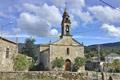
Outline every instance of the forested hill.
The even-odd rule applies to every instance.
[[[101,56],[106,56],[108,54],[112,53],[116,53],[120,54],[120,42],[116,42],[112,43],[99,44],[100,46],[100,52]],[[85,53],[86,57],[91,56],[91,57],[96,56],[97,56],[98,48],[98,44],[96,44],[94,45],[86,46],[85,49]]]
[[[100,47],[104,48],[108,47],[113,48],[120,48],[120,42],[113,42],[115,43],[110,43],[100,44],[99,43]],[[89,48],[97,48],[98,46],[98,44],[94,45],[86,46]]]

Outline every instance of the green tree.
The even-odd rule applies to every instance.
[[[25,42],[25,46],[22,50],[22,53],[28,56],[34,58],[32,59],[36,60],[36,54],[35,47],[35,43],[34,45],[35,40],[31,38],[27,38]]]
[[[18,54],[14,59],[14,70],[17,71],[22,71],[28,69],[29,69],[30,65],[31,67],[32,62],[31,62],[28,60],[27,60],[26,56],[22,54]]]
[[[108,68],[110,72],[120,72],[120,61],[117,59],[115,60],[111,63],[104,63],[104,66]]]
[[[85,58],[80,57],[76,57],[74,61],[75,62],[73,66],[73,71],[77,71],[81,66],[85,65]]]
[[[120,72],[120,62],[117,58],[116,60],[114,60],[112,64],[114,71],[115,72]]]
[[[64,64],[64,60],[61,56],[61,58],[57,58],[57,56],[55,60],[53,60],[52,65],[53,63],[53,67],[55,67],[62,68]]]

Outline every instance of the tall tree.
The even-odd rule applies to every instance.
[[[25,42],[25,47],[23,49],[23,54],[28,55],[26,56],[32,57],[35,61],[36,57],[35,44],[34,45],[35,39],[31,38],[27,38]]]

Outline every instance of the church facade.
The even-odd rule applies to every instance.
[[[61,24],[61,35],[59,40],[55,42],[47,44],[48,45],[40,45],[39,50],[40,50],[40,54],[39,61],[41,63],[43,63],[44,67],[50,69],[48,70],[53,70],[53,68],[52,61],[56,59],[57,58],[61,58],[61,56],[64,60],[63,70],[67,70],[67,71],[69,70],[69,72],[72,68],[72,64],[74,63],[74,59],[77,57],[81,57],[84,58],[84,48],[83,44],[81,44],[78,42],[73,38],[72,39],[71,30],[71,24],[70,17],[66,9],[65,9],[63,14],[63,18]],[[84,66],[79,69],[84,70]],[[69,68],[68,67],[69,64]]]

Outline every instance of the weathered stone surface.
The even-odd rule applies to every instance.
[[[45,71],[47,72],[0,72],[0,80],[89,80],[87,75],[84,73],[77,73],[63,72],[56,72],[50,71],[52,72],[49,71]]]
[[[13,67],[14,63],[13,65],[13,59],[16,55],[17,51],[17,47],[16,43],[13,42],[3,38],[0,38],[0,71],[13,71]],[[7,49],[8,49],[8,50],[7,51]]]
[[[84,46],[81,44],[77,42],[70,36],[63,36],[63,38],[58,41],[51,43],[47,45],[41,45],[40,48],[40,62],[41,62],[46,66],[44,67],[48,67],[51,71],[52,69],[52,64],[51,64],[54,59],[55,61],[56,57],[59,58],[61,57],[65,60],[69,59],[73,65],[74,63],[74,61],[76,57],[80,57],[84,58]],[[80,70],[84,70],[84,66],[80,68]],[[69,54],[67,54],[67,49],[69,49]]]

